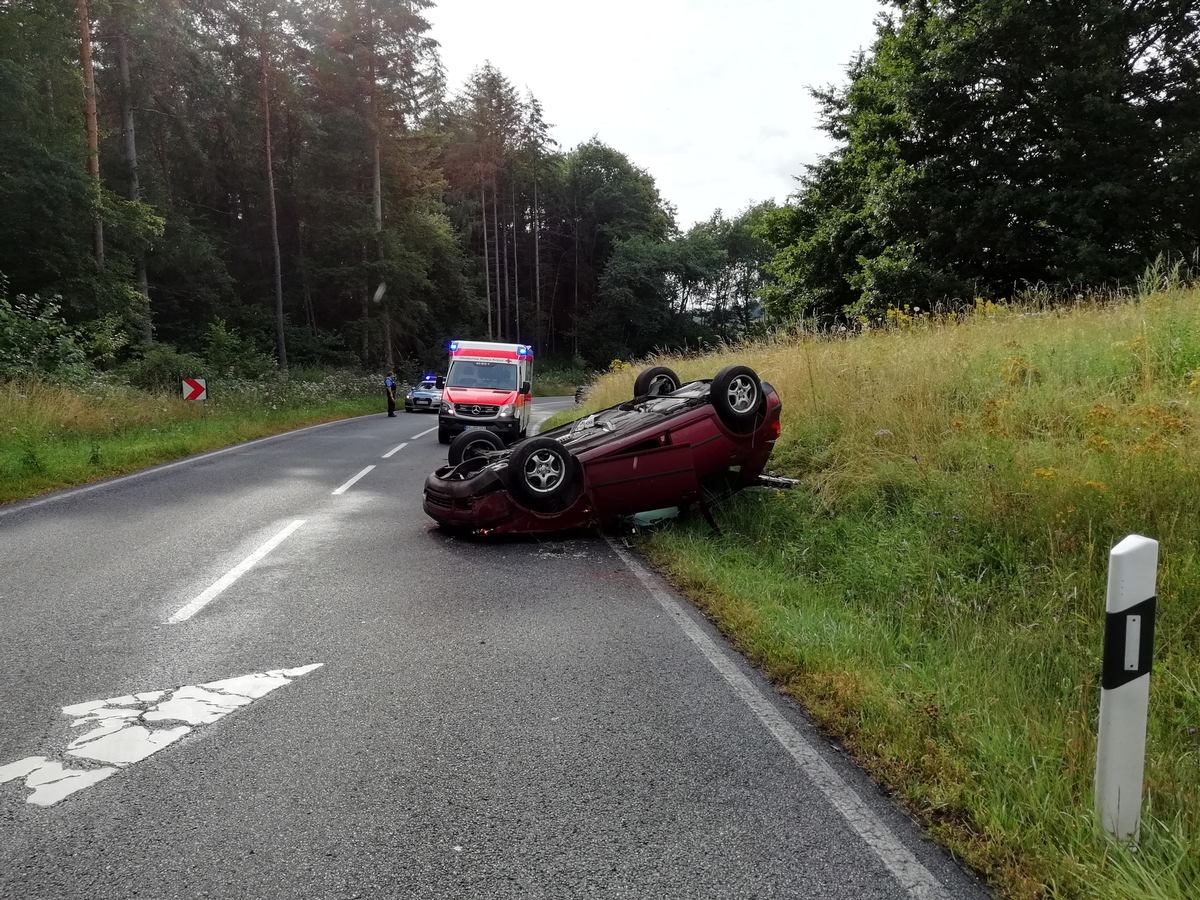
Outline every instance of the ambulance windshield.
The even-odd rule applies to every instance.
[[[511,391],[517,389],[517,366],[511,363],[497,362],[483,362],[458,359],[452,361],[446,381],[448,387],[474,388]]]

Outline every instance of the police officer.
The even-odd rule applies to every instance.
[[[385,379],[385,389],[387,397],[387,413],[388,417],[396,417],[396,405],[395,401],[396,393],[396,388],[395,375],[394,371],[389,371]]]

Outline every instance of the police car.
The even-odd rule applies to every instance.
[[[434,374],[426,374],[420,383],[408,391],[405,397],[404,406],[406,412],[430,411],[437,412],[440,408],[443,393],[442,388],[438,387],[438,376]]]

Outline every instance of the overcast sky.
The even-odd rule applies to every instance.
[[[572,0],[437,0],[438,6],[428,12],[433,37],[439,41],[451,91],[457,92],[473,70],[489,60],[523,95],[527,87],[542,104],[553,137],[565,151],[595,136],[652,175],[663,198],[677,207],[679,226],[685,230],[720,208],[729,218],[762,199],[786,200],[804,166],[833,147],[817,126],[817,109],[804,88],[846,82],[845,68],[859,48],[869,48],[874,38],[874,19],[884,8],[880,0],[607,0],[603,3]]]

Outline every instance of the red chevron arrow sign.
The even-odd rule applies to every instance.
[[[182,386],[183,399],[190,401],[195,400],[206,400],[206,380],[197,378],[189,378],[183,380],[183,388]]]

